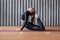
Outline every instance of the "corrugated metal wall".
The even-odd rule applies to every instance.
[[[1,5],[0,7],[0,17],[1,15]],[[1,24],[1,16],[0,18],[0,26]],[[0,6],[1,4],[1,0],[0,1]]]
[[[23,14],[27,9],[28,8],[31,6],[36,8],[34,9],[36,9],[38,14],[40,15],[41,21],[42,21],[44,25],[53,26],[58,26],[58,21],[59,23],[58,17],[59,13],[58,15],[58,0],[0,0],[1,2],[1,26],[17,26],[21,25],[20,18],[21,18],[21,14]]]

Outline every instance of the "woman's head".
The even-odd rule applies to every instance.
[[[35,14],[35,9],[31,7],[27,9],[30,13],[31,14]]]

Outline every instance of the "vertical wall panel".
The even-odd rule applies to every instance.
[[[56,27],[57,21],[57,13],[56,15],[57,11],[57,0],[54,0],[54,24]]]
[[[30,6],[30,0],[27,0],[27,10]]]
[[[0,1],[0,27],[1,25],[1,0]]]
[[[15,7],[14,2],[14,0],[13,0],[13,10],[12,8],[13,12],[13,17],[12,15],[13,21],[12,19],[13,27],[15,23],[14,20],[15,18],[14,17],[15,11],[14,13],[15,8],[14,7]]]
[[[13,27],[13,0],[11,0],[11,24]]]
[[[42,4],[43,6],[42,0],[41,1],[41,22],[42,20]]]
[[[10,1],[10,27],[11,25],[11,0]]]
[[[36,14],[38,12],[38,16],[41,17],[41,0],[38,0],[38,11],[36,11]],[[37,22],[36,24],[38,25]]]
[[[27,0],[24,0],[24,12],[26,12],[27,8]]]
[[[10,12],[9,8],[10,10],[10,5],[9,0],[7,0],[7,26],[9,26],[9,19],[10,21],[9,17]]]
[[[37,10],[39,16],[40,14],[41,16],[41,0],[38,0],[38,12]]]
[[[52,0],[52,25],[54,25],[54,0]]]
[[[38,6],[37,3],[38,5],[38,0],[35,0],[35,9],[37,12],[38,14]],[[35,25],[37,22],[36,17],[35,19]]]
[[[60,0],[58,0],[58,14],[59,12],[58,19],[58,25],[60,25]]]
[[[36,8],[35,7],[35,0],[32,0],[32,7]]]
[[[6,11],[7,7],[6,9],[7,6],[6,5],[7,1],[6,3],[7,0],[4,0],[4,26],[7,24],[6,17],[7,16]]]
[[[43,23],[45,26],[45,20],[46,8],[46,4],[45,0],[43,0]]]
[[[18,11],[17,9],[18,13],[18,18],[17,16],[18,20],[18,27],[20,24],[20,0],[18,0]]]
[[[51,14],[50,9],[50,0],[49,1],[49,27],[51,25],[50,21],[51,23],[50,19],[50,15],[51,17],[50,12]]]
[[[4,24],[4,20],[3,22],[4,18],[3,14],[4,15],[3,13],[5,12],[3,12],[4,10],[3,6],[4,7],[3,3],[4,4],[4,2],[3,2],[4,0],[1,0],[1,26],[5,25]]]
[[[49,14],[49,8],[48,3],[49,5],[49,0],[46,0],[46,25],[50,24],[49,23],[48,21],[49,19],[48,20]]]
[[[32,5],[32,0],[30,0],[30,5],[28,4],[30,8]]]
[[[20,1],[20,17],[19,17],[21,21],[21,0]],[[21,23],[20,21],[20,25],[21,27]]]
[[[58,14],[59,16],[58,11],[59,11],[58,8],[58,0],[57,1],[57,27],[58,25],[59,19],[58,18]]]
[[[58,0],[1,0],[0,4],[1,3],[0,9],[1,7],[1,26],[17,26],[21,25],[20,19],[21,21],[21,15],[28,9],[26,8],[33,7],[38,11],[36,12],[40,17],[40,18],[44,25],[52,26],[56,26],[60,25],[59,22],[59,14],[58,10],[59,12],[58,8],[59,10],[58,4]],[[35,25],[37,22],[35,18],[35,20]]]
[[[14,10],[15,8],[15,16],[14,14],[15,20],[15,24],[17,27],[17,13],[18,15],[17,10],[17,0],[15,0],[14,8],[15,6]]]
[[[21,0],[21,14],[20,15],[24,13],[24,0]],[[21,25],[22,25],[22,24],[21,23]]]

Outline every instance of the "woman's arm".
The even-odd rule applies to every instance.
[[[26,13],[25,16],[25,20],[21,29],[22,31],[24,27],[26,27],[28,21],[28,17]]]

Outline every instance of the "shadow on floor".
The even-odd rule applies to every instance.
[[[20,32],[20,30],[12,29],[8,30],[10,29],[1,29],[0,32]],[[60,30],[52,29],[47,29],[43,31],[36,31],[39,32],[60,32]],[[34,32],[32,30],[28,30],[24,29],[24,30],[21,31],[23,32]]]

